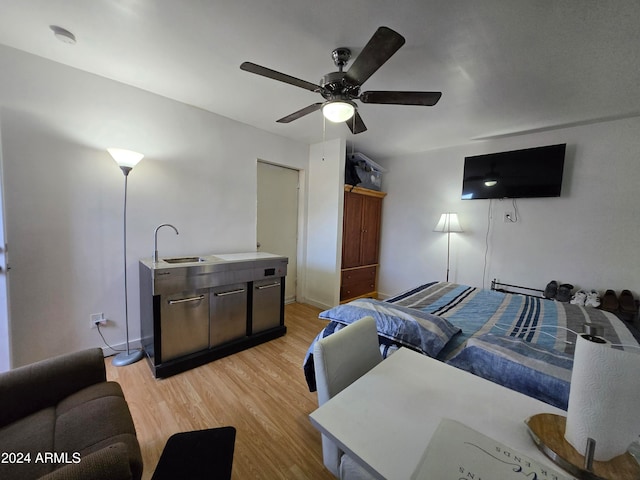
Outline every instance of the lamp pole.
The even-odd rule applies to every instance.
[[[451,232],[461,232],[463,231],[461,227],[456,213],[443,213],[440,218],[434,230],[434,231],[443,233],[447,233],[447,260],[446,281],[449,282],[450,262],[450,236]]]
[[[128,295],[127,272],[127,202],[128,176],[134,166],[142,159],[143,155],[138,153],[120,149],[107,149],[118,164],[124,175],[124,197],[123,220],[123,244],[124,250],[123,254],[124,264],[124,289],[125,311],[126,350],[118,353],[113,359],[112,364],[115,366],[125,366],[137,362],[143,357],[143,353],[141,349],[130,350],[128,314]]]
[[[450,219],[448,219],[447,222],[447,262],[446,279],[447,283],[449,281],[450,261],[450,232],[451,234],[450,227]]]

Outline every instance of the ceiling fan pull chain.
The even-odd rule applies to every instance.
[[[351,120],[352,120],[352,127],[351,132],[352,130],[352,135],[355,135],[355,131],[356,115],[354,114]],[[354,155],[355,151],[355,141],[352,141],[352,155]]]
[[[322,148],[322,161],[326,160],[325,159],[325,148],[326,128],[326,119],[323,115],[322,117],[323,125],[323,129]]]

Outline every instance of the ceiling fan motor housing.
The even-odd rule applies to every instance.
[[[352,85],[345,81],[344,82],[345,72],[332,72],[323,76],[320,82],[321,89],[320,92],[323,97],[328,100],[333,100],[338,99],[349,100],[356,99],[359,95],[360,86],[356,85]]]
[[[321,89],[320,92],[323,97],[328,100],[343,100],[347,101],[355,99],[359,96],[360,85],[353,85],[344,80],[346,73],[342,71],[351,57],[351,49],[344,47],[340,47],[332,50],[332,57],[335,64],[339,71],[329,73],[323,76],[320,82]]]

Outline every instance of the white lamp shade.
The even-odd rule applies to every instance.
[[[120,167],[124,167],[133,168],[141,161],[144,156],[143,154],[129,150],[117,148],[108,148],[107,150]]]
[[[355,105],[351,102],[337,100],[328,102],[323,105],[322,110],[324,117],[328,120],[336,123],[343,122],[350,119],[355,114]]]
[[[445,232],[443,233],[452,232],[462,232],[463,230],[459,222],[458,215],[455,213],[443,213],[440,218],[434,230],[436,232]]]

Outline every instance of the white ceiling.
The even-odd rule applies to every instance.
[[[373,158],[428,150],[479,139],[596,121],[640,115],[640,0],[627,0],[314,0],[0,0],[0,43],[195,106],[277,134],[313,144],[323,139],[323,119],[319,111],[288,124],[277,124],[275,120],[322,99],[318,94],[239,70],[242,61],[250,61],[314,83],[334,68],[330,51],[339,46],[350,47],[356,56],[379,26],[386,25],[406,37],[406,44],[364,84],[363,90],[442,90],[443,97],[435,107],[358,104],[368,131],[353,137],[345,125],[326,124],[326,138],[343,137]],[[48,25],[59,25],[75,33],[77,45],[68,45],[55,40]]]

